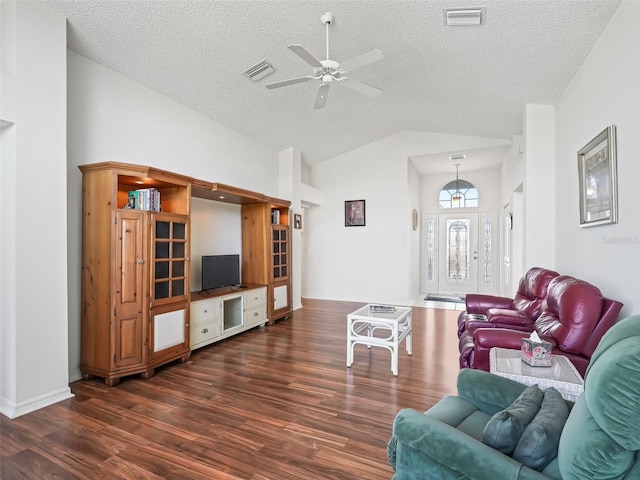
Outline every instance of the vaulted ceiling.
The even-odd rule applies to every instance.
[[[456,0],[348,0],[342,1],[262,0],[206,1],[201,0],[37,0],[68,18],[68,48],[126,76],[209,117],[278,150],[293,146],[300,147],[305,161],[311,165],[401,130],[416,130],[510,140],[513,134],[521,134],[523,108],[526,103],[555,104],[614,12],[621,0],[486,0],[481,2]],[[269,91],[267,83],[313,74],[313,68],[286,47],[298,43],[322,61],[326,58],[325,28],[319,17],[328,10],[335,16],[330,28],[330,58],[340,62],[378,47],[385,58],[353,71],[353,77],[384,90],[376,99],[333,84],[324,109],[313,109],[319,79]],[[444,8],[485,7],[483,22],[480,26],[445,26]],[[242,72],[264,59],[272,64],[276,72],[257,82],[249,81]]]

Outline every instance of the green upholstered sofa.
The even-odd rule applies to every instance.
[[[389,459],[395,472],[394,480],[426,479],[523,480],[545,479],[566,480],[640,480],[640,314],[620,321],[607,332],[598,345],[585,376],[585,391],[574,404],[568,402],[570,413],[561,431],[557,456],[540,471],[528,467],[482,442],[482,434],[485,426],[493,415],[508,407],[526,389],[522,384],[478,370],[462,369],[458,378],[458,396],[446,396],[424,414],[410,409],[401,410],[395,418],[392,435],[387,448]]]

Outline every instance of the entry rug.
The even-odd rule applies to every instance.
[[[458,296],[440,295],[432,294],[428,294],[424,299],[424,301],[431,301],[457,303],[465,303],[465,298]]]

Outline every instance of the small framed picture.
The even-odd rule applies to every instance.
[[[302,221],[301,214],[294,214],[294,228],[297,229],[301,229],[302,227]]]
[[[616,153],[616,128],[613,124],[601,132],[578,152],[579,191],[580,209],[580,227],[586,227],[613,223],[617,223],[617,176]]]
[[[365,200],[350,200],[345,202],[345,227],[360,226],[366,226],[365,217]]]

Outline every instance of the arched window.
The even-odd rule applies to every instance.
[[[449,208],[461,208],[478,207],[478,193],[476,187],[468,181],[456,178],[456,180],[454,180],[445,185],[440,192],[439,197],[439,207],[444,209]]]

